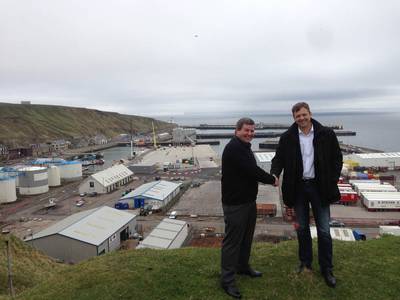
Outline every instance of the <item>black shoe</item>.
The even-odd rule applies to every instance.
[[[262,276],[262,272],[257,271],[250,268],[244,271],[238,271],[237,273],[241,275],[245,275],[249,276],[253,278],[260,277]]]
[[[234,298],[239,299],[241,298],[241,295],[239,291],[235,285],[233,284],[229,284],[231,285],[222,285],[222,287],[226,293],[230,296]]]
[[[302,273],[304,271],[308,272],[312,272],[312,266],[307,264],[301,263],[297,269],[296,273],[297,271],[297,275],[298,274]]]
[[[324,273],[323,271],[323,276],[327,285],[330,287],[334,288],[336,285],[336,279],[333,274],[332,271],[325,271]]]

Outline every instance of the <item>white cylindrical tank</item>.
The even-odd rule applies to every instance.
[[[16,191],[16,179],[17,178],[13,177],[3,176],[5,177],[0,177],[0,203],[8,203],[13,202],[17,200]]]
[[[43,167],[38,167],[26,167],[18,169],[19,173],[19,181],[18,185],[19,189],[19,193],[22,195],[33,195],[40,194],[48,192],[49,188],[48,181],[48,175],[47,168]]]
[[[60,186],[61,184],[60,169],[56,166],[49,166],[48,169],[48,181],[49,187],[53,187]]]
[[[66,181],[70,181],[79,180],[82,178],[82,163],[78,161],[68,161],[57,166],[59,167],[61,179]]]

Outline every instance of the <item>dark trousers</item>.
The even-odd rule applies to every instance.
[[[254,202],[238,205],[223,205],[225,228],[225,234],[222,245],[221,256],[221,283],[224,285],[228,285],[234,283],[234,276],[237,271],[246,271],[249,267],[249,260],[256,221],[256,203]]]
[[[310,267],[313,259],[312,242],[309,224],[309,204],[311,204],[312,209],[316,225],[318,238],[318,256],[321,273],[332,269],[332,242],[329,223],[330,219],[330,205],[322,206],[316,184],[312,181],[308,182],[302,182],[300,190],[296,198],[295,209],[298,225],[297,233],[299,246],[299,258],[302,263]]]

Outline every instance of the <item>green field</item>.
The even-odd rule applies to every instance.
[[[220,253],[219,249],[187,248],[166,251],[148,250],[124,250],[91,259],[80,264],[69,266],[58,264],[19,244],[15,246],[15,283],[18,293],[18,299],[170,299],[229,299],[219,287],[219,275]],[[380,239],[363,242],[334,242],[334,272],[338,279],[338,286],[334,289],[328,288],[319,272],[297,275],[294,270],[297,264],[297,241],[283,242],[279,244],[259,243],[255,244],[252,255],[252,266],[265,273],[263,277],[254,279],[238,276],[238,285],[245,299],[355,299],[400,299],[400,237],[387,236]],[[6,298],[6,287],[4,246],[1,250],[0,293]],[[318,266],[315,262],[313,270],[318,270]]]
[[[145,117],[125,115],[112,112],[105,112],[91,109],[48,105],[27,105],[0,103],[0,144],[14,145],[24,143],[39,143],[51,141],[55,139],[59,139],[86,138],[95,136],[97,134],[103,134],[107,137],[113,137],[122,133],[129,133],[132,129],[136,132],[150,132],[152,129],[152,120],[157,129],[171,128],[171,124]]]

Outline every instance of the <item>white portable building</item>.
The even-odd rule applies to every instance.
[[[335,227],[331,227],[330,230],[330,232],[332,239],[344,241],[355,241],[354,235],[352,229],[348,228]],[[310,226],[311,237],[313,238],[317,238],[317,230],[315,226]]]
[[[395,235],[396,236],[400,236],[400,226],[379,226],[379,231],[380,235],[387,234]]]
[[[133,172],[126,167],[122,164],[118,164],[99,172],[92,175],[81,184],[79,188],[79,193],[88,193],[95,192],[101,194],[108,193],[114,190],[118,187],[126,184],[133,180]]]
[[[400,152],[388,152],[386,153],[371,153],[353,154],[346,156],[351,160],[357,162],[360,166],[365,167],[386,167],[390,169],[393,169],[400,166]]]
[[[362,204],[369,209],[391,209],[396,210],[400,209],[400,192],[395,191],[397,192],[362,192],[361,194]]]

